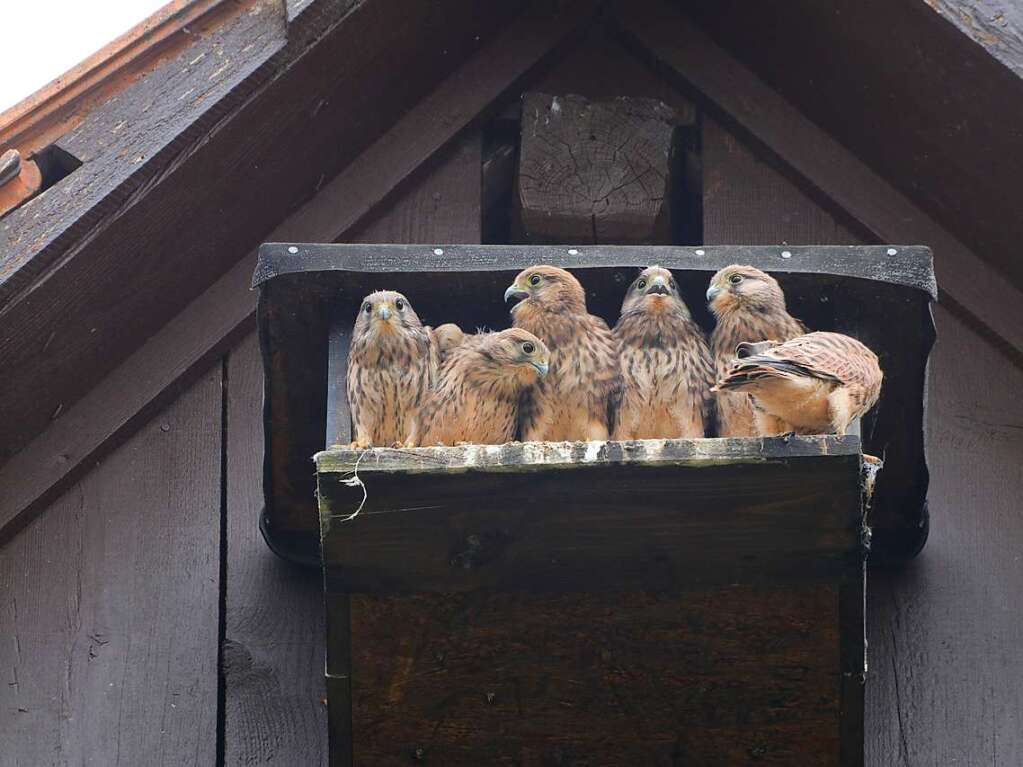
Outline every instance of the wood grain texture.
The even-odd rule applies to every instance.
[[[876,241],[925,243],[936,252],[936,272],[943,289],[972,320],[990,329],[1001,341],[1018,350],[1023,348],[1023,293],[964,244],[914,202],[818,126],[723,49],[685,15],[659,0],[636,0],[622,4],[615,17],[624,39],[643,57],[704,107],[709,115],[740,135],[764,159],[770,158],[799,179],[803,188],[821,200],[833,215],[840,210],[861,224]],[[798,77],[808,82],[833,82],[826,78],[805,78],[807,61],[799,46],[791,46],[791,29],[785,28],[772,38],[798,54]],[[890,79],[891,58],[872,54],[874,63],[884,67],[884,82]],[[761,25],[749,24],[750,9],[735,11],[748,21],[734,27],[759,32]],[[847,102],[845,94],[858,90],[858,81],[846,89],[832,88],[832,94]],[[873,123],[859,135],[888,136]],[[822,13],[834,13],[841,25],[842,21],[832,6],[817,6]],[[815,29],[800,39],[824,40]],[[828,60],[845,63],[828,48]],[[865,39],[872,39],[873,19],[884,16],[876,13],[870,20],[871,31]],[[876,113],[866,108],[862,113],[873,120]],[[846,67],[846,75],[853,76],[858,70]],[[901,173],[903,179],[915,179],[914,174]],[[814,14],[803,14],[800,25]],[[771,3],[769,8],[777,10],[781,4]],[[811,4],[799,3],[803,12]],[[771,13],[766,4],[757,7]]]
[[[255,296],[245,288],[254,263],[254,256],[239,263],[79,401],[64,412],[42,434],[0,468],[0,543],[4,542],[35,517],[164,406],[171,402],[232,344],[254,328]]]
[[[355,764],[392,765],[422,762],[449,765],[659,765],[702,764],[839,765],[838,690],[839,649],[837,599],[835,587],[802,585],[782,588],[734,586],[682,595],[633,593],[610,596],[581,593],[553,596],[522,594],[433,595],[383,600],[360,598],[352,607],[352,659]]]
[[[922,0],[926,5],[939,14],[982,47],[1018,76],[1023,78],[1023,9],[1017,4],[1003,0]]]
[[[932,361],[928,442],[929,458],[933,470],[930,496],[931,534],[927,548],[905,569],[871,572],[867,613],[871,663],[867,686],[867,764],[873,767],[906,767],[920,764],[1015,765],[1023,751],[1023,666],[1023,612],[1019,608],[1023,579],[1023,517],[1019,512],[1023,483],[1019,468],[1023,463],[1023,373],[946,309],[937,307],[938,341]]]
[[[859,446],[856,438],[659,440],[619,443],[533,443],[455,448],[336,450],[317,455],[323,557],[330,589],[354,592],[387,593],[527,590],[531,593],[636,589],[671,590],[696,584],[759,581],[769,578],[837,577],[863,557]],[[343,484],[356,472],[364,486]]]
[[[3,547],[0,557],[0,737],[4,765],[209,765],[215,763],[217,736],[217,650],[219,583],[221,369],[219,364],[57,501],[36,522]]]
[[[675,112],[661,101],[630,96],[606,101],[592,101],[574,94],[553,94],[531,91],[523,94],[517,204],[526,242],[616,243],[670,244],[672,229],[670,202],[673,185]]]
[[[307,19],[314,9],[306,10],[288,29],[288,44],[261,75],[270,79],[240,104],[231,101],[213,106],[217,130],[179,136],[172,124],[152,132],[168,142],[166,164],[124,198],[104,198],[103,215],[65,242],[52,270],[0,309],[0,316],[9,332],[0,338],[0,375],[6,383],[0,409],[3,428],[0,459],[5,459],[46,426],[59,405],[69,406],[253,247],[279,222],[391,127],[409,107],[431,92],[457,65],[522,8],[523,1],[495,4],[474,0],[405,3],[400,0],[363,2],[342,19]],[[161,91],[144,95],[139,103],[168,101]],[[278,5],[265,0],[266,13],[280,15]],[[332,8],[346,0],[327,0]]]
[[[226,433],[227,549],[223,672],[225,693],[224,736],[224,765],[243,765],[275,763],[315,766],[327,763],[325,690],[322,677],[325,635],[320,575],[315,571],[299,569],[274,556],[266,547],[257,525],[262,502],[261,486],[263,430],[261,408],[263,377],[257,338],[253,332],[227,356],[227,429]]]

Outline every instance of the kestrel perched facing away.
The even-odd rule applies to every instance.
[[[825,332],[814,332],[782,342],[742,343],[737,348],[738,356],[717,386],[719,390],[746,391],[752,396],[758,433],[762,435],[780,434],[792,431],[802,434],[834,433],[844,435],[850,422],[868,411],[878,400],[882,382],[882,375],[877,356],[858,340],[842,334]]]
[[[550,356],[547,347],[531,333],[516,328],[472,337],[472,342],[462,344],[451,350],[440,368],[437,384],[425,402],[411,440],[416,445],[454,444],[464,442],[487,444],[502,444],[515,439],[518,422],[519,405],[523,390],[531,387],[547,374]]]
[[[539,265],[523,270],[505,292],[505,299],[522,299],[512,309],[513,326],[531,332],[546,343],[551,355],[549,374],[531,392],[522,412],[522,439],[526,441],[572,441],[607,440],[613,430],[613,421],[621,384],[621,376],[615,341],[609,328],[603,320],[588,313],[583,288],[573,275],[561,268]]]
[[[613,436],[618,440],[662,438],[701,437],[705,435],[705,418],[711,399],[710,388],[714,382],[714,369],[711,354],[702,332],[679,294],[676,283],[670,271],[658,266],[651,266],[641,272],[626,293],[619,320],[612,332],[619,345],[623,384],[621,400]]]
[[[406,297],[394,291],[378,291],[367,296],[361,305],[355,323],[350,346],[347,374],[347,390],[351,410],[354,447],[385,446],[404,443],[409,439],[417,411],[435,378],[439,362],[437,349]]]
[[[728,371],[739,343],[769,340],[784,341],[807,332],[805,326],[787,312],[784,294],[776,280],[766,273],[751,266],[731,265],[717,272],[711,280],[706,296],[709,306],[716,318],[716,325],[710,337],[710,342],[718,378],[724,376]],[[751,403],[744,392],[722,391],[717,398],[719,437],[757,436]]]

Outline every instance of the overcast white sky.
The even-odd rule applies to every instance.
[[[5,31],[3,43],[0,47],[0,112],[4,111],[63,73],[159,9],[168,0],[101,0],[97,3],[85,0],[0,0],[2,24]]]

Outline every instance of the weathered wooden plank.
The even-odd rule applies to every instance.
[[[984,47],[990,55],[997,59],[1019,76],[1023,78],[1023,8],[1013,4],[1000,3],[995,0],[933,0],[926,3],[928,7],[939,14],[978,44]]]
[[[623,4],[614,15],[625,37],[654,64],[684,88],[714,117],[753,145],[763,157],[773,157],[803,182],[806,188],[863,225],[878,241],[927,243],[937,255],[936,269],[942,288],[963,310],[1013,348],[1023,350],[1023,293],[896,189],[723,50],[680,12],[657,0],[638,0]],[[800,58],[800,72],[805,73],[806,59]],[[777,40],[791,40],[787,32]],[[816,32],[805,39],[816,39]]]
[[[783,587],[728,586],[701,592],[549,595],[508,594],[428,595],[382,600],[361,597],[352,607],[352,660],[355,764],[394,765],[421,762],[454,766],[492,764],[557,765],[685,765],[692,764],[839,765],[839,672],[838,599],[834,586],[801,584]]]
[[[454,272],[513,272],[537,263],[551,263],[567,268],[615,268],[657,263],[669,268],[707,273],[708,277],[720,268],[736,262],[754,263],[776,274],[817,274],[873,280],[916,289],[936,298],[937,292],[929,248],[922,246],[888,245],[856,247],[844,246],[672,246],[533,245],[529,246],[483,245],[453,245],[437,250],[431,242],[417,245],[385,244],[322,244],[298,242],[271,242],[262,246],[253,282],[256,287],[279,276],[318,272],[354,273],[386,273],[400,279],[400,273],[439,275]]]
[[[573,590],[676,589],[685,586],[789,576],[837,578],[862,555],[859,446],[857,438],[819,438],[789,440],[656,440],[626,443],[535,443],[483,446],[328,451],[317,455],[323,555],[330,589],[376,593],[453,592],[480,590],[569,591]],[[354,487],[343,482],[355,475],[362,483]]]
[[[219,364],[49,508],[44,516],[3,547],[0,562],[0,735],[4,764],[211,765],[217,757],[217,649],[219,593],[221,368]]]
[[[325,690],[322,677],[325,639],[321,577],[317,571],[297,568],[274,556],[267,548],[257,527],[262,501],[262,367],[256,335],[252,333],[228,354],[226,368],[226,491],[227,495],[225,627],[222,673],[224,686],[224,765],[243,765],[277,763],[317,766],[327,762]]]
[[[215,104],[216,130],[180,134],[172,124],[156,131],[167,144],[162,164],[118,197],[104,197],[94,220],[80,223],[84,230],[55,237],[53,267],[0,309],[6,332],[0,339],[0,376],[5,382],[0,412],[3,429],[2,455],[5,459],[45,427],[58,406],[68,407],[271,231],[272,227],[350,162],[441,81],[471,52],[520,10],[525,0],[498,4],[467,0],[407,4],[401,0],[373,0],[359,5],[338,24],[316,23],[314,41],[300,29],[306,11],[289,29],[284,62],[274,57],[270,81],[240,104],[233,101]],[[141,103],[175,101],[188,87],[187,82],[167,100],[165,92],[147,93]],[[36,253],[35,239],[19,229],[29,252]],[[267,14],[278,13],[279,5],[266,0]],[[53,216],[64,222],[69,213],[58,207]],[[110,132],[106,114],[94,117]],[[33,202],[25,207],[26,214],[34,217]]]
[[[59,417],[28,446],[0,468],[0,542],[70,484],[87,467],[129,435],[145,415],[166,403],[184,384],[250,330],[254,324],[255,296],[247,289],[255,264],[255,253],[243,259],[159,331],[145,345],[76,405],[59,404]],[[569,24],[540,25],[544,33],[527,35],[530,45],[520,44],[528,28],[516,23],[467,62],[466,68],[446,79],[424,103],[410,110],[360,158],[321,189],[316,196],[277,227],[269,237],[276,240],[330,241],[343,235],[379,204],[420,164],[429,159],[429,152],[453,138],[464,125],[458,119],[431,121],[434,117],[482,110],[500,92],[531,69],[544,54],[570,32]],[[409,141],[426,154],[409,151]],[[400,163],[389,159],[393,153],[404,158]],[[419,144],[427,134],[431,143]]]
[[[670,199],[673,188],[675,113],[669,106],[657,100],[629,96],[607,101],[592,101],[575,94],[553,94],[534,91],[523,94],[516,204],[526,242],[623,243],[670,244],[672,232]]]
[[[933,474],[930,496],[931,532],[927,547],[909,566],[896,570],[871,570],[867,615],[871,665],[867,686],[867,764],[876,767],[906,767],[919,764],[1015,764],[1023,752],[1023,662],[1023,610],[1019,609],[1023,580],[1023,561],[1020,556],[1023,526],[1019,500],[1023,492],[1023,399],[1023,372],[946,309],[937,306],[938,342],[933,356],[927,445]]]

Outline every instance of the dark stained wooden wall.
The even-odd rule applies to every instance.
[[[0,551],[0,765],[91,764],[215,764],[217,744],[217,677],[220,582],[222,365],[218,364],[68,492]]]
[[[869,671],[866,692],[866,764],[872,767],[908,767],[912,765],[1017,765],[1023,753],[1023,559],[1023,514],[1019,513],[1023,489],[1023,370],[941,305],[935,309],[938,338],[931,360],[926,443],[931,474],[929,501],[931,524],[929,541],[917,559],[900,569],[869,571],[867,605]],[[859,243],[859,239],[802,191],[715,122],[705,119],[703,136],[704,186],[704,234],[707,244],[810,244],[828,242]]]
[[[261,502],[261,373],[255,339],[250,335],[0,549],[0,765],[99,764],[217,764],[218,749],[227,765],[326,764],[326,719],[323,704],[323,618],[318,575],[289,567],[269,553],[255,526]],[[876,767],[928,764],[1015,765],[1023,751],[1023,614],[1023,515],[1018,512],[1023,490],[1023,372],[950,311],[936,310],[939,337],[932,363],[928,444],[932,474],[930,542],[916,561],[897,571],[871,572],[868,594],[867,764]],[[709,243],[859,243],[856,227],[839,211],[825,210],[805,191],[718,124],[703,117],[704,240]],[[470,241],[479,237],[479,137],[474,134],[427,166],[353,240]],[[538,85],[571,87],[592,96],[657,95],[673,98],[666,86],[626,59],[622,50],[597,34],[582,41]],[[602,53],[616,77],[580,81],[586,60]]]

